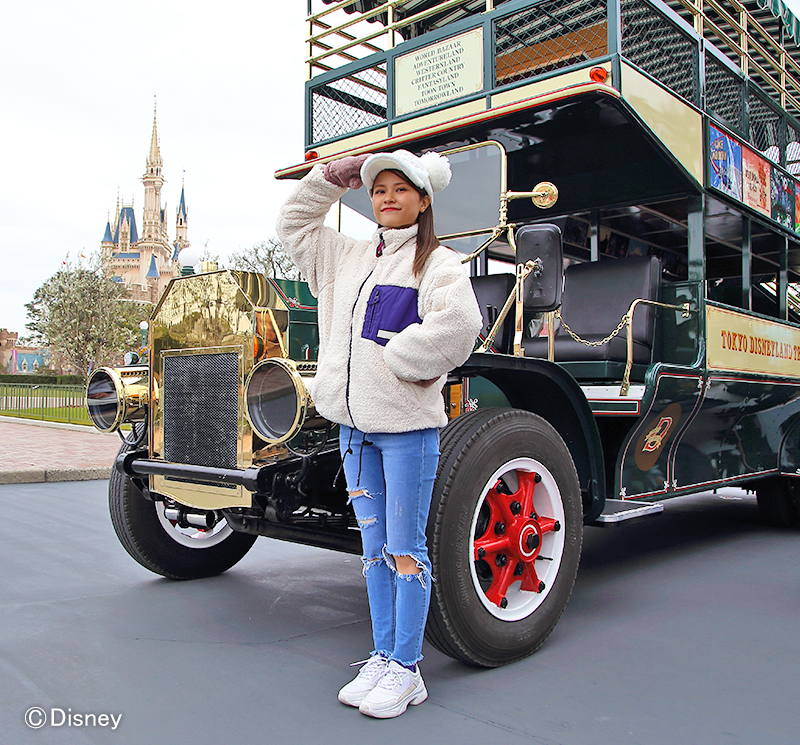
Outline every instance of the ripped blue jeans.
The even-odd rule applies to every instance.
[[[363,560],[372,624],[374,651],[409,667],[422,659],[421,649],[431,594],[431,567],[426,544],[426,528],[439,456],[439,430],[435,428],[402,433],[365,433],[340,424],[340,443],[348,492],[364,492],[350,498],[361,530],[363,550]],[[395,566],[393,556],[412,557],[421,571],[417,574],[399,574]]]

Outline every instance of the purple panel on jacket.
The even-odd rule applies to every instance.
[[[412,324],[422,322],[417,311],[418,294],[416,289],[407,287],[401,287],[390,285],[377,285],[371,292],[368,302],[361,337],[372,340],[383,346],[396,334]]]

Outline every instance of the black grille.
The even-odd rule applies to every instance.
[[[497,22],[495,32],[496,55],[495,63],[497,85],[501,85],[604,56],[607,52],[606,0],[551,0],[506,17]]]
[[[776,162],[780,162],[780,140],[781,116],[756,94],[751,91],[748,102],[749,110],[749,139],[755,148]]]
[[[164,358],[163,395],[164,441],[164,456],[166,461],[224,468],[235,468],[237,464],[239,405],[239,362],[237,352],[184,356],[168,356]]]
[[[709,110],[724,120],[727,125],[739,131],[743,130],[743,116],[744,84],[743,80],[707,53],[705,62],[706,68],[706,105]]]
[[[787,123],[786,130],[787,143],[786,150],[786,167],[789,172],[796,177],[800,175],[800,131],[790,123]]]
[[[622,54],[632,62],[665,85],[678,95],[699,106],[699,86],[698,51],[697,43],[648,3],[643,0],[621,0],[622,29]]]

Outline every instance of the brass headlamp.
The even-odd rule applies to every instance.
[[[92,373],[89,378],[86,391],[86,403],[89,415],[95,427],[102,432],[114,432],[124,423],[132,423],[144,421],[147,415],[147,407],[149,399],[149,368],[145,365],[135,365],[122,368],[101,367]]]
[[[313,363],[299,363],[283,358],[269,358],[257,364],[249,374],[245,387],[245,411],[247,418],[256,434],[268,444],[278,444],[288,441],[302,430],[323,428],[326,424],[325,420],[319,417],[307,389],[306,380],[312,376],[317,366]]]

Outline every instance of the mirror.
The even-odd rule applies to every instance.
[[[535,262],[535,267],[525,280],[523,298],[524,310],[543,312],[553,311],[560,306],[563,282],[563,255],[561,230],[554,224],[535,224],[521,227],[516,231],[516,242],[517,246],[516,259],[517,264],[525,264],[529,261]]]

